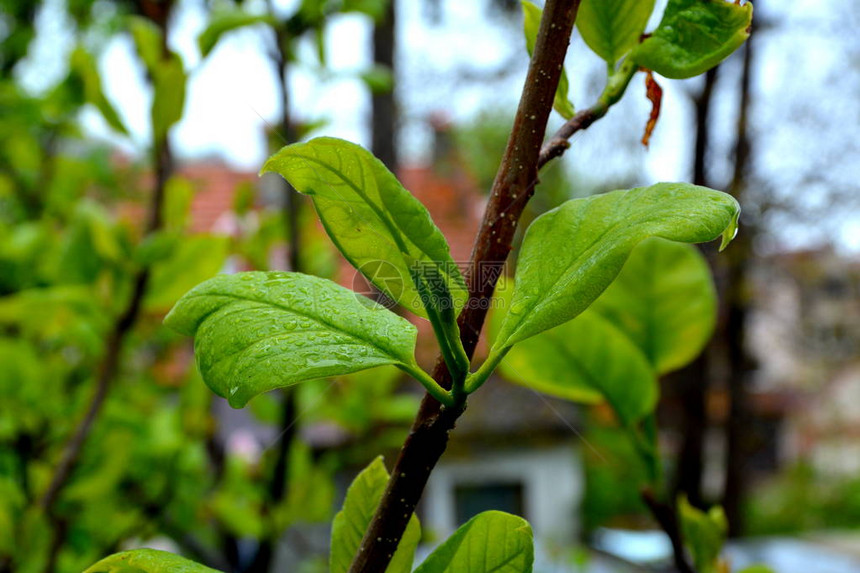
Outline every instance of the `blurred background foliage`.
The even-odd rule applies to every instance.
[[[334,473],[349,461],[349,451],[320,455],[301,440],[275,435],[265,452],[245,444],[228,444],[213,410],[213,395],[198,378],[187,344],[160,326],[161,317],[186,290],[228,266],[267,270],[290,232],[302,238],[302,269],[330,277],[336,270],[331,248],[322,239],[310,211],[287,221],[279,208],[255,209],[255,188],[245,185],[235,196],[238,230],[230,236],[198,232],[190,227],[195,183],[175,171],[167,131],[183,112],[186,75],[182,61],[164,42],[173,2],[152,1],[130,2],[71,1],[61,6],[73,23],[76,48],[69,53],[68,74],[55,86],[38,94],[23,89],[14,72],[31,47],[42,2],[3,0],[0,36],[0,148],[0,427],[0,571],[77,571],[135,540],[168,539],[182,551],[223,570],[267,571],[271,557],[262,555],[291,524],[328,521],[334,506]],[[114,35],[132,34],[154,90],[150,150],[143,158],[129,160],[83,134],[77,119],[84,106],[94,107],[117,134],[128,133],[113,104],[105,97],[95,61],[103,45]],[[389,446],[399,439],[416,403],[415,398],[392,396],[398,377],[376,372],[376,384],[339,384],[311,418],[339,422],[353,437],[374,430],[376,439]],[[320,35],[329,14],[336,10],[358,10],[372,15],[384,2],[304,2],[288,17],[249,16],[240,4],[216,3],[200,43],[204,55],[230,30],[262,21],[283,37],[282,56],[294,60],[292,45],[304,34]],[[252,411],[259,424],[280,427],[280,394],[256,402]],[[94,421],[52,500],[50,495],[79,428],[92,413]],[[296,412],[318,401],[325,388],[308,385],[297,398]],[[383,420],[397,438],[375,427]]]

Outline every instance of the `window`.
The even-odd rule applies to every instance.
[[[464,523],[474,516],[484,511],[491,510],[497,510],[524,516],[523,489],[522,482],[490,483],[476,484],[459,484],[455,486],[454,492],[455,514],[458,526]]]

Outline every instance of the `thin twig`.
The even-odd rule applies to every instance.
[[[598,103],[593,106],[577,113],[569,120],[559,128],[556,132],[541,148],[538,163],[539,168],[543,167],[546,163],[553,159],[561,156],[571,146],[569,139],[578,132],[587,129],[596,121],[604,116],[608,110],[608,106],[602,103]]]

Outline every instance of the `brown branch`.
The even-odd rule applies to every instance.
[[[45,571],[52,572],[63,536],[63,520],[57,519],[55,506],[63,490],[69,483],[71,477],[79,462],[83,448],[89,437],[93,426],[102,408],[119,369],[121,351],[125,340],[137,321],[150,278],[149,268],[143,268],[134,275],[132,293],[125,308],[115,321],[107,342],[104,355],[99,370],[93,395],[86,412],[69,441],[67,443],[47,489],[40,501],[40,506],[54,523],[50,556],[54,556]],[[148,235],[161,227],[161,214],[166,183],[172,171],[171,155],[166,141],[162,141],[155,149],[156,163],[156,182],[149,210],[146,230]]]
[[[86,412],[64,448],[63,453],[39,505],[52,522],[52,529],[49,556],[45,571],[50,573],[54,570],[61,545],[64,538],[64,520],[56,516],[56,504],[62,492],[69,483],[80,460],[81,454],[118,372],[123,343],[137,321],[150,279],[150,271],[147,266],[136,272],[133,277],[132,293],[125,307],[115,320],[107,341],[103,358],[99,368],[93,395]],[[153,193],[149,204],[144,234],[149,235],[162,228],[162,214],[166,185],[173,171],[173,160],[168,140],[166,136],[154,140],[153,155],[155,167],[155,179]],[[165,21],[161,22],[164,41],[162,48],[167,53]]]
[[[473,355],[495,285],[495,279],[481,280],[480,271],[485,264],[504,262],[511,250],[517,223],[536,183],[542,142],[579,4],[579,0],[547,0],[535,47],[511,133],[474,246],[467,275],[470,297],[458,320],[464,348],[469,356]],[[435,465],[447,446],[448,434],[465,407],[443,408],[431,397],[425,396],[414,424],[401,450],[383,496],[349,571],[353,573],[377,573],[386,569]],[[434,379],[445,387],[450,387],[451,380],[444,362],[440,357],[433,372]]]
[[[657,500],[652,491],[646,489],[641,492],[641,497],[651,512],[657,522],[670,539],[673,551],[673,559],[676,569],[681,573],[696,573],[694,568],[690,565],[687,559],[684,547],[676,510],[674,506]]]
[[[749,305],[746,292],[758,223],[745,222],[745,229],[723,263],[726,283],[725,302],[725,324],[722,333],[727,341],[729,412],[725,425],[726,447],[726,466],[723,503],[729,525],[729,537],[737,537],[745,530],[743,506],[748,488],[749,430],[753,415],[750,406],[749,374],[754,368],[753,360],[745,347],[748,324]],[[753,95],[751,87],[753,70],[756,23],[754,18],[751,33],[743,48],[743,61],[739,89],[740,93],[739,114],[737,121],[733,176],[728,191],[741,203],[748,183],[752,151],[749,130],[749,113]]]

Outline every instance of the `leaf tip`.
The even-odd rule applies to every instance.
[[[738,232],[738,225],[741,208],[735,201],[734,211],[732,218],[728,226],[723,230],[721,244],[718,251],[721,252],[727,248],[727,247],[736,236]]]
[[[162,324],[166,327],[180,334],[187,335],[192,335],[194,332],[188,332],[184,325],[182,320],[178,317],[181,313],[177,311],[178,302],[168,313],[163,319]]]
[[[279,152],[277,152],[268,158],[265,162],[261,168],[258,173],[258,177],[262,177],[266,173],[272,172],[274,170],[271,166],[275,158]]]

